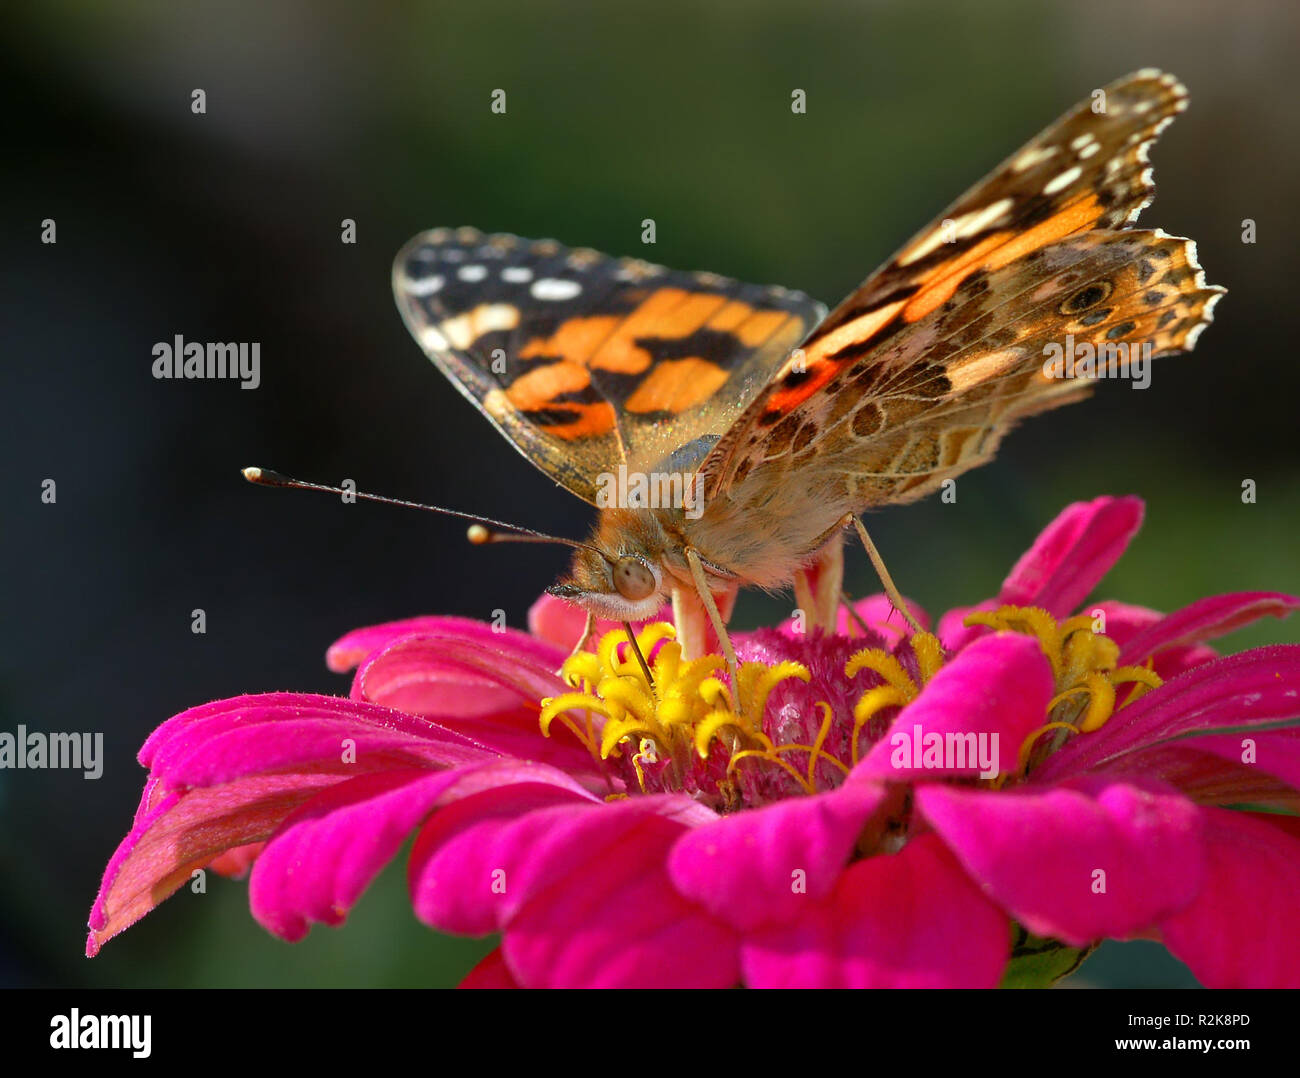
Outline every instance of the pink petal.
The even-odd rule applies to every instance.
[[[1118,661],[1122,665],[1139,664],[1149,656],[1173,647],[1184,647],[1221,636],[1265,616],[1284,617],[1300,606],[1300,599],[1282,593],[1268,592],[1246,592],[1216,596],[1200,600],[1150,625],[1125,643]]]
[[[1300,792],[1295,785],[1266,772],[1261,764],[1241,762],[1241,735],[1222,735],[1223,749],[1222,754],[1199,749],[1201,743],[1220,741],[1220,736],[1190,738],[1165,742],[1119,757],[1106,765],[1105,774],[1119,780],[1158,781],[1179,790],[1197,803],[1215,805],[1256,804],[1292,812],[1300,812]],[[1294,773],[1294,749],[1286,745],[1280,754],[1270,745],[1259,742],[1259,760],[1276,771],[1285,770],[1284,765]],[[1266,737],[1271,740],[1283,732],[1275,730],[1249,735],[1257,740]]]
[[[1093,615],[1099,610],[1104,618],[1103,633],[1120,646],[1122,654],[1126,651],[1128,643],[1164,619],[1165,615],[1153,609],[1112,600],[1106,600],[1089,605],[1082,613]],[[1155,656],[1151,667],[1162,680],[1169,680],[1186,670],[1217,658],[1219,653],[1205,645],[1193,644],[1184,646],[1176,645],[1163,648]],[[1119,660],[1124,664],[1143,665],[1148,656],[1131,663],[1127,658]]]
[[[1197,666],[1183,673],[1116,712],[1099,730],[1072,740],[1046,760],[1034,774],[1035,781],[1051,782],[1069,775],[1114,767],[1124,755],[1138,752],[1171,739],[1226,728],[1243,730],[1300,716],[1300,645],[1282,645],[1254,649]]]
[[[274,934],[293,941],[304,937],[311,921],[339,925],[366,887],[403,844],[413,829],[438,807],[496,788],[532,783],[557,787],[572,797],[590,797],[562,773],[548,767],[508,761],[459,770],[435,772],[411,768],[359,776],[328,789],[303,806],[279,827],[254,865],[250,885],[250,905],[256,919]]]
[[[1300,790],[1300,725],[1285,728],[1254,730],[1231,734],[1200,736],[1179,741],[1178,747],[1209,754],[1224,761],[1242,765],[1280,780],[1295,790]],[[1237,801],[1250,799],[1237,797]],[[1145,754],[1137,753],[1139,759]]]
[[[584,792],[537,784],[520,783],[463,800],[429,820],[418,837],[411,855],[409,880],[413,905],[419,919],[451,934],[479,936],[504,929],[533,894],[561,885],[590,858],[589,844],[612,830],[634,827],[640,815],[658,815],[673,820],[676,826],[699,826],[718,817],[685,797],[640,797],[605,805]]]
[[[1100,497],[1091,502],[1071,504],[1044,530],[1013,568],[1003,585],[1000,595],[1000,603],[1024,606],[1040,606],[1057,618],[1066,616],[1081,603],[1121,556],[1142,523],[1143,503],[1138,497]]]
[[[898,854],[873,856],[850,866],[840,877],[832,894],[825,901],[806,896],[806,909],[796,920],[760,929],[746,936],[741,948],[744,983],[751,988],[825,987],[829,988],[995,987],[1009,957],[1010,928],[1007,917],[982,894],[932,832],[913,839]]]
[[[410,714],[420,715],[455,731],[475,744],[504,755],[541,760],[572,771],[591,771],[591,757],[574,735],[557,722],[545,738],[539,728],[539,700],[569,691],[551,668],[526,655],[484,645],[481,641],[409,635],[370,657],[359,667],[352,690],[353,699],[362,699]]]
[[[140,816],[109,861],[89,919],[88,957],[97,954],[102,944],[137,921],[191,878],[191,874],[227,851],[267,838],[279,823],[322,788],[337,782],[336,776],[288,774],[258,776],[220,787],[168,793]]]
[[[725,817],[712,824],[686,832],[673,849],[668,863],[669,875],[678,890],[717,917],[744,931],[764,923],[795,920],[832,892],[867,819],[884,798],[885,790],[865,781],[821,795],[797,798]]]
[[[520,987],[505,961],[502,950],[499,946],[482,959],[461,982],[459,987],[463,989],[516,989]]]
[[[981,639],[958,654],[935,675],[913,702],[899,712],[889,729],[853,771],[853,781],[865,778],[896,782],[980,775],[981,769],[975,747],[981,737],[999,774],[1016,770],[1019,749],[1024,738],[1045,721],[1046,706],[1053,693],[1052,671],[1037,641],[1023,634],[1003,632]],[[915,750],[936,737],[937,744],[959,746],[969,755],[963,767],[952,753],[941,753],[939,759],[916,759]]]
[[[678,798],[635,798],[587,808],[576,806],[532,812],[515,826],[505,825],[482,846],[453,847],[464,856],[442,856],[453,848],[450,843],[421,870],[418,890],[423,901],[435,902],[425,878],[436,874],[439,889],[478,897],[494,872],[511,900],[498,909],[507,922],[502,951],[521,983],[529,987],[726,987],[738,982],[737,940],[730,929],[681,896],[670,883],[665,868],[666,857],[686,826],[681,817],[693,818],[696,810]],[[453,906],[466,901],[456,895]]]
[[[246,876],[265,845],[265,842],[256,842],[232,848],[214,859],[209,866],[213,871],[228,878],[241,879]]]
[[[192,709],[167,721],[150,736],[140,754],[140,761],[171,786],[212,786],[271,770],[308,767],[348,774],[398,765],[453,766],[483,761],[497,755],[459,733],[428,720],[362,702],[308,694],[278,693],[234,698]]]
[[[928,784],[917,787],[916,804],[986,893],[1031,931],[1078,946],[1106,937],[1131,938],[1190,903],[1206,878],[1201,809],[1177,793],[1093,779],[1042,791],[1029,787],[999,792]]]
[[[139,762],[158,776],[172,777],[186,767],[184,782],[198,784],[203,773],[214,777],[219,770],[230,777],[281,766],[291,762],[324,759],[337,762],[341,754],[343,731],[372,737],[385,748],[400,743],[449,765],[487,756],[487,752],[459,733],[420,717],[357,701],[306,693],[270,693],[237,697],[192,708],[166,721],[149,736],[139,754]],[[226,734],[240,730],[255,731],[249,743],[220,764],[202,761],[205,746]],[[314,729],[325,736],[326,746],[306,748],[278,743],[274,732],[293,722],[298,733],[305,734]],[[266,738],[264,749],[258,749],[258,740]]]
[[[473,619],[454,617],[416,617],[353,630],[334,643],[327,651],[327,665],[332,671],[342,673],[359,665],[368,657],[409,636],[445,637],[476,642],[511,655],[525,656],[550,669],[557,669],[568,653],[544,640],[540,640],[522,631],[509,628],[496,629],[490,624]]]
[[[1206,883],[1194,902],[1162,923],[1161,935],[1168,948],[1186,964],[1201,983],[1214,988],[1300,988],[1300,934],[1296,933],[1300,879],[1300,842],[1296,819],[1208,808],[1203,810],[1208,861]]]

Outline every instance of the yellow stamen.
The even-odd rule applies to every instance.
[[[892,655],[880,648],[869,648],[860,651],[851,656],[846,665],[845,676],[851,678],[863,669],[869,669],[878,674],[889,685],[895,688],[910,702],[919,691],[916,685],[898,660]]]
[[[1149,690],[1160,686],[1162,680],[1147,666],[1117,666],[1120,647],[1114,640],[1094,630],[1094,620],[1088,615],[1077,615],[1058,623],[1045,610],[1007,605],[995,610],[974,612],[964,620],[968,626],[983,625],[995,630],[1021,632],[1036,638],[1052,666],[1056,691],[1046,707],[1050,722],[1030,733],[1021,744],[1019,756],[1021,772],[1028,766],[1036,740],[1047,730],[1066,729],[1077,735],[1097,731],[1115,713]],[[1121,703],[1118,698],[1117,686],[1131,684],[1135,687]]]
[[[890,706],[905,706],[915,695],[915,691],[910,694],[890,683],[869,690],[860,698],[854,710],[854,724],[851,739],[851,758],[854,765],[859,760],[859,739],[862,728],[880,711]]]
[[[936,636],[929,632],[918,632],[911,639],[911,644],[919,666],[922,685],[926,685],[942,666],[944,656],[942,644]]]
[[[1074,733],[1079,733],[1079,728],[1067,722],[1055,721],[1043,725],[1034,730],[1025,738],[1020,747],[1018,761],[1018,771],[1023,772],[1027,766],[1032,749],[1034,744],[1041,735],[1047,732],[1059,729],[1067,729]]]

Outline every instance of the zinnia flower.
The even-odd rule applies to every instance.
[[[139,757],[150,774],[133,828],[110,861],[90,917],[89,955],[203,867],[250,872],[252,914],[276,936],[299,940],[314,922],[337,924],[414,830],[408,880],[416,916],[446,933],[501,936],[501,945],[465,979],[472,986],[974,986],[1052,982],[1104,938],[1158,938],[1209,986],[1300,985],[1300,945],[1293,930],[1300,860],[1300,727],[1300,647],[1276,645],[1221,658],[1203,642],[1267,614],[1286,615],[1299,601],[1278,593],[1243,593],[1202,600],[1171,615],[1109,601],[1073,613],[1125,549],[1142,520],[1139,500],[1106,498],[1066,508],[1017,563],[996,599],[944,615],[935,631],[906,636],[882,596],[843,610],[836,634],[800,633],[796,623],[736,636],[739,682],[730,686],[718,655],[685,662],[666,621],[639,628],[650,677],[612,626],[593,651],[566,657],[581,628],[581,615],[546,597],[532,608],[529,634],[457,618],[421,618],[355,631],[329,649],[332,669],[357,668],[349,699],[284,693],[220,700],[173,717],[150,736]]]

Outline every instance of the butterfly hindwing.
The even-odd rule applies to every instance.
[[[648,469],[699,438],[721,435],[767,382],[792,349],[825,314],[820,304],[797,292],[745,284],[710,274],[673,271],[649,263],[505,235],[485,235],[472,229],[439,229],[416,236],[396,257],[392,284],[404,321],[429,356],[527,458],[571,492],[595,504],[600,478],[622,464]]]

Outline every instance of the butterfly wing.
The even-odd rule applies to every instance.
[[[825,308],[805,295],[776,288],[750,285],[709,274],[674,271],[638,260],[613,258],[594,251],[466,229],[438,229],[414,237],[395,258],[393,292],[405,323],[430,358],[525,456],[564,487],[595,505],[601,477],[621,465],[648,470],[691,442],[710,447],[768,382],[790,351],[823,317]]]
[[[962,197],[836,308],[766,386],[701,466],[704,494],[714,521],[713,543],[726,547],[747,514],[749,527],[783,537],[788,553],[833,525],[842,514],[922,496],[946,479],[988,460],[1002,436],[1020,418],[1081,398],[1095,383],[1046,376],[1043,363],[1053,344],[1149,346],[1149,356],[1191,348],[1223,289],[1205,285],[1191,241],[1129,228],[1154,191],[1147,154],[1151,142],[1186,104],[1186,90],[1170,75],[1145,70],[1111,85],[1048,128]],[[807,497],[779,499],[776,491],[795,489],[790,474]],[[757,553],[739,540],[739,558]]]

